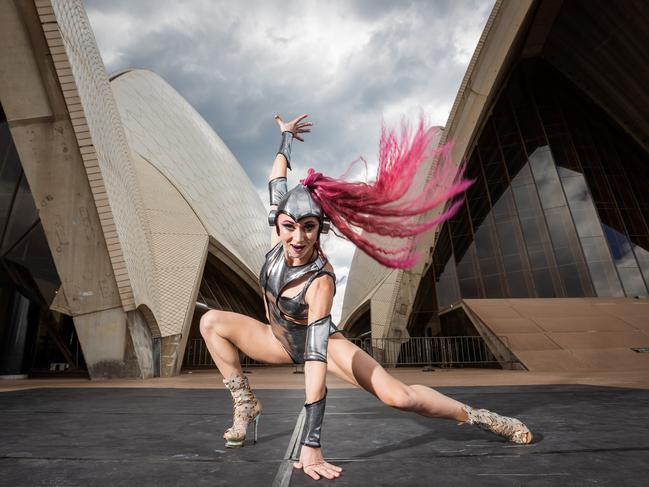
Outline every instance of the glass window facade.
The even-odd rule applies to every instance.
[[[9,128],[4,112],[0,105],[0,288],[15,288],[27,298],[44,308],[48,308],[61,284],[45,236],[38,213],[17,152]]]
[[[467,192],[462,210],[442,228],[433,254],[432,273],[439,310],[444,310],[462,298],[601,297],[647,296],[649,284],[649,190],[649,155],[606,114],[550,65],[539,59],[522,61],[513,71],[483,127],[467,162],[467,175],[476,182]]]
[[[54,324],[49,314],[45,313],[54,298],[60,282],[37,210],[14,143],[4,111],[0,105],[0,375],[21,374],[37,366],[55,361],[66,362],[57,351],[62,347],[78,345],[74,332],[66,336],[64,341],[59,334],[54,347],[40,347],[40,338],[45,334],[53,336],[59,333],[58,322]],[[77,353],[69,365],[79,367],[83,362]],[[44,319],[50,322],[48,329],[39,325]]]
[[[266,321],[264,304],[260,295],[254,290],[240,277],[212,254],[208,254],[197,298],[198,301],[207,304],[210,308],[234,312],[250,316],[262,322]],[[200,334],[199,323],[202,313],[195,313],[189,335],[190,339],[202,339]]]

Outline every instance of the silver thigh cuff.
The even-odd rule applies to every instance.
[[[327,316],[308,324],[307,328],[304,361],[319,361],[327,363],[327,349],[329,336],[331,333],[332,327],[335,331],[335,327],[332,322],[331,315],[327,315]]]
[[[321,432],[325,409],[327,392],[325,387],[325,394],[323,398],[316,402],[304,405],[305,409],[305,421],[302,435],[301,444],[316,448],[320,448]]]

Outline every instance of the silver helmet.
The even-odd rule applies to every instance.
[[[329,219],[325,216],[320,205],[311,195],[308,188],[301,184],[298,185],[286,193],[279,202],[276,211],[272,211],[269,217],[269,223],[274,226],[277,220],[277,216],[282,213],[290,217],[296,222],[307,217],[316,217],[320,222],[320,233],[328,233],[331,224]]]

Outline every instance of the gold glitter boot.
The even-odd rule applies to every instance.
[[[257,434],[258,424],[262,409],[262,405],[251,390],[249,384],[247,377],[233,373],[228,380],[223,380],[224,385],[230,390],[233,400],[233,425],[224,433],[223,437],[226,441],[225,448],[234,448],[243,447],[246,435],[247,428],[250,423],[254,421],[254,443],[257,443]]]
[[[468,406],[463,407],[469,418],[465,423],[473,424],[486,431],[489,431],[515,443],[522,444],[527,444],[531,443],[533,436],[531,432],[524,423],[517,419],[500,415],[485,409],[474,409]]]

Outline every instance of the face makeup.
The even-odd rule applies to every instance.
[[[297,222],[285,214],[280,214],[278,220],[279,236],[284,247],[286,257],[290,265],[301,265],[309,262],[313,254],[315,243],[317,242],[319,225],[318,219],[314,217],[306,217]]]

